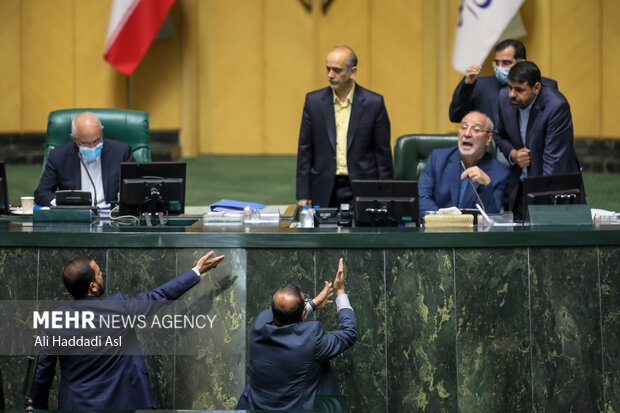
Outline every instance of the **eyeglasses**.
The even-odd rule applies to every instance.
[[[490,132],[490,131],[482,129],[483,128],[478,125],[471,125],[471,126],[466,123],[461,123],[460,126],[460,130],[464,132],[464,133],[471,129],[472,134],[478,135],[482,133],[486,133]]]

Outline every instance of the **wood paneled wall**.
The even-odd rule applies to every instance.
[[[457,128],[449,122],[447,112],[452,93],[461,76],[450,65],[459,0],[434,1],[414,0],[334,0],[325,15],[321,12],[321,0],[313,0],[310,13],[298,0],[178,0],[172,10],[175,36],[155,41],[133,76],[133,108],[150,112],[152,130],[180,130],[183,154],[295,154],[305,92],[327,85],[324,69],[325,54],[335,44],[348,44],[356,50],[359,58],[357,82],[384,95],[392,124],[392,139],[413,132],[441,133],[454,132]],[[68,107],[127,107],[129,81],[102,60],[111,0],[1,0],[0,11],[0,133],[44,132],[47,115],[51,110]],[[572,106],[576,136],[620,139],[620,125],[616,114],[620,101],[620,78],[614,71],[620,64],[620,25],[620,3],[616,0],[526,0],[521,12],[528,35],[523,39],[530,59],[538,63],[544,75],[556,79]],[[489,58],[484,73],[493,74]]]

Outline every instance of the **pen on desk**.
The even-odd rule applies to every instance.
[[[467,178],[472,189],[480,205],[482,210],[486,211],[484,204],[481,199],[472,181],[468,176]],[[466,170],[467,169],[464,164],[462,160],[460,162],[464,170]]]

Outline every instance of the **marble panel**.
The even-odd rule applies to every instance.
[[[604,412],[620,412],[620,247],[605,247],[599,249],[599,267],[601,287],[601,303],[603,338],[603,367],[604,389]]]
[[[533,406],[535,411],[590,412],[601,411],[603,407],[603,382],[601,340],[601,324],[599,282],[597,267],[597,250],[593,248],[572,248],[530,248],[531,315],[532,339]]]
[[[456,316],[455,307],[453,254],[452,250],[386,250],[387,348],[388,407],[389,412],[413,411],[420,412],[457,412],[456,355]]]
[[[385,286],[385,275],[384,252],[380,250],[316,250],[317,274],[317,290],[322,289],[325,281],[333,282],[337,271],[339,258],[343,257],[345,273],[345,289],[356,315],[358,336],[355,344],[341,355],[331,360],[331,365],[338,379],[342,394],[347,397],[347,406],[352,411],[386,412],[387,400],[385,331],[386,325]],[[326,332],[338,329],[336,308],[335,302],[318,311],[316,315],[318,320],[323,322]]]
[[[219,409],[225,410],[234,408],[245,384],[246,336],[245,304],[246,300],[246,252],[242,249],[223,250],[218,248],[216,255],[226,254],[225,260],[216,268],[206,273],[202,281],[188,292],[176,302],[176,313],[190,315],[206,315],[210,318],[202,324],[210,327],[177,331],[176,341],[175,386],[174,409],[198,410]],[[184,249],[178,251],[179,262],[195,262],[205,253],[204,249]]]
[[[527,249],[455,249],[456,304],[458,323],[457,341],[458,373],[458,398],[459,412],[501,412],[532,411],[531,386],[529,316],[529,303]]]
[[[0,248],[0,295],[0,300],[35,300],[37,291],[38,248]],[[8,353],[0,355],[0,364],[6,409],[22,409],[24,405],[24,399],[22,395],[23,381],[26,373],[27,363],[27,356],[17,356]],[[15,323],[21,323],[27,317],[18,315]]]

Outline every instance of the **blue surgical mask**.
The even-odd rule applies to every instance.
[[[496,78],[502,83],[507,83],[508,79],[508,74],[510,70],[510,68],[500,67],[494,66],[494,70],[496,75]]]
[[[95,148],[81,147],[79,149],[80,153],[85,157],[92,160],[96,159],[100,156],[103,146],[103,141],[94,147]]]

